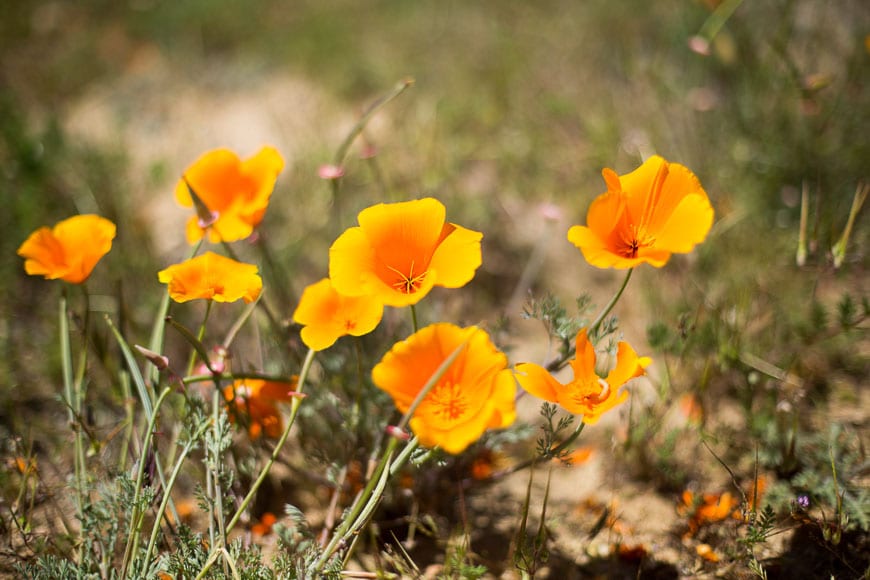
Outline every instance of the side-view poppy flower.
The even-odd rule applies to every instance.
[[[196,299],[206,299],[218,302],[232,302],[242,299],[248,304],[258,297],[262,289],[262,280],[258,274],[257,265],[242,263],[212,252],[207,252],[199,256],[171,266],[158,273],[159,282],[167,284],[171,298],[177,302],[184,302]]]
[[[338,338],[345,335],[362,336],[374,330],[380,322],[383,312],[383,304],[372,296],[364,296],[350,297],[339,294],[334,288],[329,278],[325,278],[307,287],[303,292],[298,305],[293,315],[295,322],[304,326],[301,332],[301,338],[304,344],[315,351],[324,350],[333,345]]]
[[[257,439],[264,435],[269,438],[277,438],[283,433],[283,423],[278,404],[284,402],[289,402],[295,395],[297,377],[294,375],[292,383],[254,379],[239,379],[232,384],[224,388],[223,393],[225,399],[231,407],[230,418],[242,416],[246,425],[251,439]]]
[[[192,244],[201,239],[207,231],[209,241],[216,243],[221,241],[230,242],[249,237],[263,219],[278,176],[284,167],[284,160],[276,148],[265,146],[249,159],[242,160],[232,151],[223,148],[210,151],[204,154],[185,170],[183,177],[176,185],[175,193],[178,203],[185,207],[194,207],[194,202],[190,193],[190,188],[216,218],[212,223],[204,225],[196,215],[189,219],[186,229],[187,239]]]
[[[18,255],[25,258],[25,271],[30,275],[40,275],[48,279],[59,279],[76,284],[82,283],[89,277],[98,261],[110,251],[116,232],[115,224],[104,218],[91,214],[72,216],[56,224],[53,228],[41,227],[30,235],[17,251]]]
[[[616,366],[608,373],[606,378],[599,377],[595,372],[596,354],[584,328],[576,336],[576,356],[570,363],[574,376],[570,382],[563,384],[542,367],[532,363],[521,363],[516,365],[517,381],[528,392],[544,400],[558,404],[571,413],[583,415],[582,422],[589,424],[597,423],[603,413],[624,402],[629,396],[627,391],[619,391],[620,387],[633,378],[643,375],[645,369],[652,361],[647,357],[639,357],[627,342],[618,342]]]
[[[446,211],[442,203],[432,197],[405,202],[375,205],[363,210],[358,217],[359,226],[349,228],[333,243],[329,253],[329,274],[335,289],[346,296],[373,295],[386,305],[400,307],[417,303],[435,286],[458,288],[468,283],[481,263],[481,244],[482,234],[445,221]]]
[[[628,269],[645,262],[657,267],[663,266],[673,253],[688,253],[706,237],[712,225],[714,213],[706,193],[697,178],[687,167],[674,163],[669,163],[659,156],[652,156],[632,173],[620,176],[610,169],[604,169],[602,173],[608,190],[596,198],[590,206],[587,214],[587,226],[575,225],[568,230],[568,240],[578,247],[591,265],[601,268]]]
[[[390,394],[399,410],[405,413],[438,368],[458,346],[465,344],[461,352],[416,409],[409,425],[423,446],[438,446],[453,454],[460,453],[490,428],[503,428],[514,422],[516,414],[514,403],[516,384],[512,373],[507,367],[507,357],[494,346],[486,332],[476,327],[461,328],[445,322],[428,326],[395,345],[372,370],[372,378],[375,385]]]

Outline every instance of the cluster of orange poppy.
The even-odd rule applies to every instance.
[[[625,401],[629,394],[620,387],[633,378],[643,375],[651,359],[638,356],[628,343],[619,341],[615,367],[603,378],[596,373],[596,352],[584,328],[577,335],[572,381],[563,384],[538,364],[520,363],[514,371],[483,329],[441,323],[428,326],[393,346],[371,372],[374,384],[390,394],[399,410],[405,413],[447,357],[459,348],[459,354],[415,409],[409,425],[424,446],[438,446],[451,453],[460,453],[488,429],[509,426],[515,419],[514,402],[517,382],[530,393],[582,416],[585,423],[594,423],[605,412]],[[301,339],[313,351],[328,349],[343,335],[364,336],[378,326],[385,306],[413,306],[435,287],[460,288],[472,280],[481,263],[481,233],[447,221],[445,206],[434,198],[423,199],[373,206],[359,213],[357,226],[346,229],[329,248],[329,276],[305,288],[292,318],[302,326]],[[631,173],[620,176],[608,168],[602,172],[608,190],[593,201],[587,213],[587,225],[570,227],[568,238],[594,267],[630,269],[644,262],[661,268],[673,253],[688,253],[708,235],[714,213],[699,180],[686,168],[655,156]],[[283,161],[277,150],[266,146],[251,158],[243,161],[225,148],[206,153],[186,170],[175,191],[180,204],[198,211],[187,223],[186,234],[191,244],[205,237],[212,242],[230,242],[250,237],[262,220]],[[27,273],[83,284],[101,257],[110,250],[116,226],[99,216],[77,216],[34,232],[19,248]],[[256,300],[263,286],[256,267],[209,252],[160,271],[158,276],[176,302],[201,299],[225,302]],[[276,403],[292,396],[288,386],[246,381],[228,387],[225,398],[250,415],[250,435],[276,437],[282,430]]]

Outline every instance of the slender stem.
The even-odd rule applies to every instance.
[[[227,535],[231,532],[250,503],[259,488],[262,484],[281,451],[288,437],[298,412],[302,397],[296,396],[291,401],[291,412],[288,422],[269,459],[262,469],[258,477],[225,528]],[[297,394],[301,395],[316,352],[310,348],[303,363],[296,389]]]
[[[121,578],[126,578],[127,570],[131,568],[135,562],[137,549],[139,544],[143,510],[139,509],[139,499],[142,488],[146,463],[156,425],[159,409],[165,399],[171,391],[170,387],[166,386],[156,401],[153,413],[150,418],[147,431],[144,439],[140,456],[130,519],[130,527],[123,561]]]
[[[221,548],[226,546],[226,533],[223,510],[223,503],[221,482],[220,477],[222,461],[219,447],[221,438],[221,422],[219,421],[221,410],[220,398],[223,394],[217,382],[213,394],[213,402],[212,419],[213,433],[212,452],[211,468],[213,471],[213,482],[215,515],[218,525],[218,530]]]
[[[509,468],[492,474],[491,479],[496,480],[534,465],[538,460],[556,456],[563,451],[577,439],[582,432],[586,424],[581,421],[573,432],[563,441],[558,445],[549,450],[545,455],[537,456],[524,461]]]
[[[383,107],[401,94],[414,83],[413,79],[407,78],[399,82],[391,91],[374,102],[363,114],[348,134],[337,150],[334,161],[337,166],[341,166],[344,162],[350,147],[355,139],[360,135],[367,124],[374,115]]]
[[[87,366],[88,348],[89,308],[89,296],[86,286],[82,285],[85,302],[81,332],[81,342],[73,386],[75,401],[76,428],[75,447],[76,453],[80,467],[82,501],[86,496],[87,471],[85,455],[83,435],[85,427],[84,423],[83,402],[85,397],[84,386],[85,371]]]
[[[167,483],[167,487],[163,492],[163,498],[157,512],[159,514],[163,514],[167,508],[171,492],[183,464],[187,456],[193,449],[204,432],[209,426],[208,422],[203,422],[199,429],[188,439],[179,457]],[[158,516],[153,527],[151,536],[145,554],[144,562],[148,565],[160,528],[160,517]]]
[[[70,425],[73,430],[76,452],[74,456],[75,482],[77,515],[81,519],[83,515],[83,489],[82,472],[83,466],[80,462],[80,457],[78,451],[81,435],[81,431],[77,426],[75,393],[74,388],[72,360],[69,332],[69,326],[66,291],[65,290],[59,301],[59,333],[64,390],[66,402],[68,409]]]
[[[198,330],[196,337],[197,342],[201,344],[205,334],[207,322],[209,318],[213,303],[212,300],[206,300],[206,309],[203,320],[199,329]],[[192,375],[198,352],[195,348],[191,353],[188,364],[186,375]],[[204,362],[208,365],[207,357],[203,362]]]
[[[593,335],[597,330],[607,315],[609,314],[620,298],[628,283],[633,273],[633,267],[627,271],[627,273],[619,289],[604,308],[590,325],[588,331],[589,336]]]
[[[318,573],[322,567],[342,542],[347,540],[349,536],[357,532],[371,514],[380,500],[386,481],[393,470],[390,467],[393,454],[399,442],[397,438],[391,437],[381,459],[362,492],[358,495],[353,504],[348,515],[344,518],[321,556],[315,564],[312,573]],[[419,405],[436,385],[465,348],[469,340],[467,340],[457,346],[439,366],[423,387],[402,417],[397,426],[398,430],[404,430]],[[413,449],[407,451],[400,454],[403,464]],[[412,445],[417,446],[416,438]]]
[[[410,310],[412,318],[413,332],[415,333],[419,330],[417,314],[415,305],[411,304],[413,305],[410,305]]]

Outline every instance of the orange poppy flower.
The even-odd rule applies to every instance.
[[[346,297],[340,294],[335,290],[329,278],[325,278],[309,286],[304,290],[293,316],[295,322],[304,326],[301,332],[301,338],[305,345],[316,351],[324,350],[333,345],[338,338],[345,335],[362,336],[372,331],[380,322],[383,312],[383,304],[371,296]]]
[[[96,215],[89,214],[71,217],[56,224],[53,228],[43,227],[33,232],[17,250],[18,255],[25,258],[25,271],[30,275],[40,275],[48,279],[59,279],[76,284],[82,283],[89,277],[97,262],[110,251],[116,232],[115,223]]]
[[[347,296],[373,295],[386,305],[400,307],[417,303],[435,286],[458,288],[468,283],[481,263],[481,244],[482,234],[445,221],[446,211],[442,203],[432,197],[406,202],[376,205],[363,210],[358,217],[359,226],[349,228],[335,241],[330,249],[329,273],[336,291]]]
[[[663,266],[673,253],[687,253],[704,240],[712,225],[713,211],[707,196],[698,179],[688,168],[675,163],[669,163],[659,156],[652,156],[632,173],[620,176],[610,169],[604,169],[602,174],[607,185],[607,192],[596,198],[590,206],[587,215],[587,226],[572,226],[568,233],[568,240],[581,249],[585,258],[591,265],[601,268],[628,269],[645,262],[657,267]]]
[[[583,414],[583,423],[592,424],[597,422],[602,414],[625,401],[628,397],[628,391],[617,392],[619,388],[628,381],[644,374],[644,370],[652,361],[647,357],[639,357],[627,342],[618,342],[617,363],[604,380],[595,373],[596,357],[594,347],[588,340],[585,328],[580,330],[576,338],[576,357],[570,362],[574,375],[573,380],[566,384],[561,383],[542,367],[532,363],[521,363],[516,366],[518,383],[528,392],[542,399],[559,404],[568,411],[575,414]]]
[[[206,153],[185,170],[184,176],[176,186],[175,193],[178,203],[185,207],[193,207],[194,203],[189,190],[189,186],[207,208],[216,215],[215,221],[207,225],[202,224],[197,216],[190,217],[186,229],[187,239],[192,244],[200,240],[207,231],[209,240],[214,243],[222,241],[229,242],[247,238],[262,221],[279,173],[283,170],[284,161],[279,152],[271,147],[263,147],[256,155],[243,161],[233,152],[227,149],[217,149]]]
[[[375,385],[390,394],[399,410],[406,413],[422,389],[447,357],[460,345],[466,344],[453,363],[419,405],[410,421],[410,427],[425,447],[439,446],[449,453],[456,454],[461,452],[490,428],[502,428],[512,424],[516,416],[514,402],[516,386],[512,373],[507,367],[507,357],[494,346],[486,332],[476,327],[460,328],[447,322],[428,326],[395,345],[372,370],[372,378]]]
[[[251,528],[252,534],[256,536],[264,536],[270,534],[274,525],[277,521],[277,517],[271,512],[265,512]]]
[[[254,379],[240,379],[225,388],[223,392],[225,400],[234,407],[230,417],[245,416],[249,435],[253,439],[257,439],[263,435],[273,439],[279,437],[283,431],[283,423],[277,403],[290,401],[294,395],[297,377],[293,376],[294,383],[287,383]]]
[[[168,285],[171,298],[177,302],[184,302],[196,299],[206,299],[218,302],[232,302],[242,299],[248,304],[258,297],[262,288],[262,280],[258,274],[257,265],[242,263],[212,252],[207,252],[199,256],[171,266],[158,273],[159,281]]]

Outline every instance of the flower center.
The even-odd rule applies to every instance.
[[[386,267],[397,275],[399,278],[390,285],[401,293],[408,294],[412,294],[417,292],[422,284],[427,272],[426,270],[416,275],[414,273],[414,262],[412,259],[410,266],[409,272],[406,274],[399,270],[390,266]]]
[[[655,237],[648,234],[644,226],[637,226],[633,224],[629,226],[628,231],[623,233],[620,237],[623,244],[620,250],[621,255],[630,258],[636,258],[641,248],[652,247],[655,243]]]
[[[435,407],[433,414],[441,417],[446,420],[454,420],[462,416],[468,407],[468,403],[463,395],[461,386],[452,382],[446,382],[438,385],[430,394],[428,398],[428,403]]]
[[[599,377],[597,381],[593,380],[585,381],[574,393],[571,398],[578,404],[583,405],[597,405],[608,399],[610,392],[610,388],[607,382],[603,379]]]

